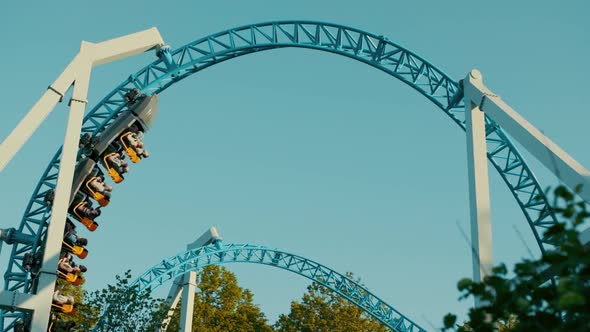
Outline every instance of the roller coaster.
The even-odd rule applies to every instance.
[[[186,78],[216,64],[248,54],[284,48],[303,48],[327,52],[357,60],[400,80],[428,99],[461,129],[466,131],[467,141],[472,237],[474,252],[474,278],[479,280],[485,268],[491,265],[491,227],[489,216],[488,162],[496,169],[514,197],[542,253],[552,246],[551,239],[542,237],[543,231],[558,222],[540,184],[508,135],[515,139],[571,188],[590,183],[590,173],[505,103],[484,85],[481,74],[474,69],[462,80],[452,79],[441,70],[413,52],[381,36],[338,24],[308,21],[276,21],[238,27],[204,37],[173,50],[166,46],[156,28],[96,44],[83,42],[80,52],[29,113],[0,146],[0,170],[2,170],[70,88],[74,86],[65,144],[50,161],[33,193],[18,228],[3,229],[0,238],[13,247],[4,279],[4,290],[0,295],[1,316],[0,330],[45,331],[50,329],[51,310],[67,313],[76,310],[72,300],[55,288],[56,277],[77,285],[83,284],[83,266],[73,263],[73,255],[81,259],[88,255],[86,238],[79,236],[73,219],[92,232],[99,230],[98,217],[102,215],[101,208],[108,206],[113,187],[107,184],[106,174],[116,184],[124,183],[124,174],[131,170],[125,158],[136,164],[149,156],[143,140],[158,115],[158,99],[165,90]],[[255,263],[282,268],[319,282],[353,303],[394,331],[425,331],[401,313],[346,277],[318,263],[280,250],[257,246],[225,244],[221,246],[202,246],[167,259],[168,265],[153,267],[136,281],[141,287],[159,285],[204,266],[232,262]],[[84,115],[91,67],[146,51],[155,51],[157,59],[128,77]],[[584,189],[579,196],[590,202],[590,189]]]

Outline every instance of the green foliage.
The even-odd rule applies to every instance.
[[[198,290],[195,294],[192,330],[202,332],[272,332],[271,327],[257,305],[253,304],[253,294],[248,290],[240,287],[234,274],[223,267],[217,266],[207,266],[199,273],[197,286]],[[179,309],[177,309],[167,329],[169,331],[179,331]]]
[[[289,315],[281,315],[274,327],[269,325],[266,318],[257,305],[253,304],[253,295],[249,290],[239,287],[236,276],[225,268],[218,266],[208,266],[199,273],[197,286],[198,290],[195,294],[192,330],[202,332],[348,332],[382,332],[389,331],[380,322],[368,316],[359,308],[317,283],[310,285],[301,302],[292,302]],[[104,313],[108,304],[109,309],[98,331],[154,331],[164,320],[166,311],[161,302],[152,298],[148,292],[138,294],[137,289],[127,290],[131,276],[128,270],[123,277],[116,276],[117,283],[99,291],[86,295],[86,304],[81,305],[79,312],[80,318],[75,331],[87,331],[95,324],[100,313]],[[180,308],[177,307],[167,328],[168,331],[179,331]]]
[[[97,321],[100,316],[104,315],[102,320],[97,327],[96,331],[103,332],[107,332],[156,331],[160,326],[165,314],[165,309],[163,305],[163,301],[152,297],[150,290],[139,291],[137,287],[128,287],[131,281],[131,275],[130,271],[126,271],[124,276],[116,276],[116,281],[115,285],[108,285],[104,289],[95,291],[91,293],[85,293],[85,301],[78,306],[79,321],[75,329],[77,331],[90,331]]]
[[[462,292],[461,300],[473,296],[485,301],[485,305],[469,310],[469,319],[464,325],[456,327],[456,315],[449,314],[443,318],[443,331],[452,330],[461,332],[472,331],[484,332],[493,331],[509,331],[513,332],[528,331],[541,332],[545,331],[558,332],[590,331],[590,250],[579,241],[579,231],[590,215],[586,203],[576,200],[575,195],[562,185],[554,190],[554,212],[565,220],[545,231],[545,236],[549,236],[555,247],[537,260],[523,260],[514,266],[514,277],[507,277],[507,269],[503,264],[496,267],[479,284],[469,279],[462,279],[458,284],[458,289]],[[556,282],[546,281],[540,273],[549,267],[555,272]]]
[[[307,291],[300,302],[292,302],[289,315],[281,315],[275,325],[275,330],[279,332],[348,332],[352,331],[359,332],[382,332],[389,331],[382,324],[373,318],[368,316],[359,308],[328,289],[315,282],[312,285],[308,286]],[[352,278],[352,273],[347,275]]]

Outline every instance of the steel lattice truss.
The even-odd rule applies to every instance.
[[[205,37],[174,50],[165,50],[159,53],[157,60],[130,76],[96,105],[85,118],[82,132],[96,135],[102,132],[120,112],[126,111],[124,96],[130,89],[137,88],[148,94],[159,93],[181,80],[215,64],[247,54],[273,49],[292,47],[313,49],[342,55],[362,62],[388,73],[416,90],[431,101],[465,131],[463,96],[459,83],[416,54],[380,36],[356,29],[336,24],[306,21],[278,21],[244,26],[228,30]],[[556,219],[538,181],[506,134],[491,120],[487,118],[487,138],[488,158],[504,180],[521,208],[542,252],[551,241],[540,236],[543,230],[556,223]],[[18,229],[22,233],[33,236],[33,243],[14,245],[5,277],[5,289],[31,293],[31,276],[22,266],[23,254],[37,250],[42,246],[51,210],[42,202],[46,192],[55,187],[59,168],[60,151],[59,150],[49,164],[34,191]]]
[[[280,268],[298,274],[318,283],[335,292],[378,320],[393,331],[404,332],[424,332],[424,330],[387,303],[380,299],[355,281],[325,266],[306,258],[276,249],[250,244],[224,244],[220,247],[210,245],[187,251],[168,258],[151,268],[133,282],[130,286],[138,285],[140,290],[151,288],[152,290],[190,271],[196,270],[211,265],[218,265],[230,263],[249,263],[260,264]]]

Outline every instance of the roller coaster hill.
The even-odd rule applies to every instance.
[[[5,276],[4,290],[0,294],[0,331],[50,331],[58,325],[67,324],[57,319],[55,313],[75,313],[74,299],[56,286],[56,279],[78,286],[84,283],[85,266],[75,263],[73,256],[84,260],[89,254],[88,239],[78,235],[77,222],[93,233],[98,229],[102,208],[109,205],[113,187],[107,183],[109,178],[117,185],[123,183],[131,163],[135,164],[150,156],[143,141],[158,115],[158,99],[163,91],[187,77],[218,63],[252,53],[289,47],[318,50],[348,57],[373,67],[405,83],[430,101],[466,133],[472,235],[473,275],[477,281],[492,267],[492,249],[488,173],[488,162],[499,173],[521,209],[542,253],[553,244],[541,235],[544,230],[556,224],[557,220],[540,184],[507,134],[516,140],[570,188],[584,185],[580,195],[586,202],[590,202],[590,172],[577,162],[485,86],[480,72],[472,69],[462,81],[453,79],[421,57],[379,35],[337,24],[307,21],[278,21],[242,26],[201,38],[175,50],[168,48],[156,28],[98,43],[82,42],[80,52],[0,146],[0,172],[5,167],[69,90],[73,87],[64,144],[49,163],[31,198],[19,227],[1,230],[0,239],[13,246]],[[146,287],[176,280],[175,284],[187,285],[184,292],[194,283],[192,272],[207,265],[234,262],[246,262],[278,267],[319,282],[367,312],[393,331],[425,331],[399,312],[359,285],[325,266],[308,259],[282,251],[259,246],[225,244],[207,240],[188,247],[187,251],[165,260],[141,276],[135,283]],[[91,67],[153,50],[158,58],[121,83],[85,115]],[[190,329],[189,312],[184,313],[185,330]],[[590,243],[590,230],[582,233],[584,243]]]

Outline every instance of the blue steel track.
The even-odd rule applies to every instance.
[[[82,132],[98,135],[108,126],[119,113],[127,111],[124,96],[130,89],[137,88],[147,94],[160,93],[176,83],[210,66],[241,56],[257,52],[290,47],[311,49],[333,53],[354,59],[376,68],[402,81],[428,99],[455,122],[461,129],[465,130],[465,119],[462,88],[459,81],[452,79],[442,71],[411,51],[396,44],[383,37],[357,29],[330,23],[306,21],[276,21],[238,27],[201,38],[174,50],[164,49],[155,61],[131,75],[97,104],[85,117]],[[519,205],[542,253],[551,244],[550,239],[540,237],[544,230],[557,222],[541,186],[519,152],[501,128],[490,119],[486,117],[486,136],[488,159],[501,176]],[[50,208],[43,203],[46,192],[55,188],[59,166],[61,150],[57,151],[44,172],[33,193],[17,231],[29,238],[30,242],[14,244],[5,277],[5,290],[33,293],[31,275],[23,267],[22,261],[26,253],[35,252],[42,248],[46,235],[47,225],[50,219]],[[3,318],[0,322],[1,331],[11,328],[3,323],[7,318],[11,321],[23,314],[18,312],[3,312]]]
[[[325,266],[304,257],[273,248],[248,244],[220,244],[205,246],[183,252],[165,259],[148,270],[131,283],[129,287],[137,286],[137,290],[141,291],[149,288],[153,290],[164,284],[172,281],[185,273],[203,268],[207,266],[234,263],[247,263],[263,265],[279,268],[305,277],[322,285],[357,306],[393,331],[400,332],[425,332],[425,330],[355,281]],[[109,322],[108,309],[100,321],[112,327],[116,322]]]

